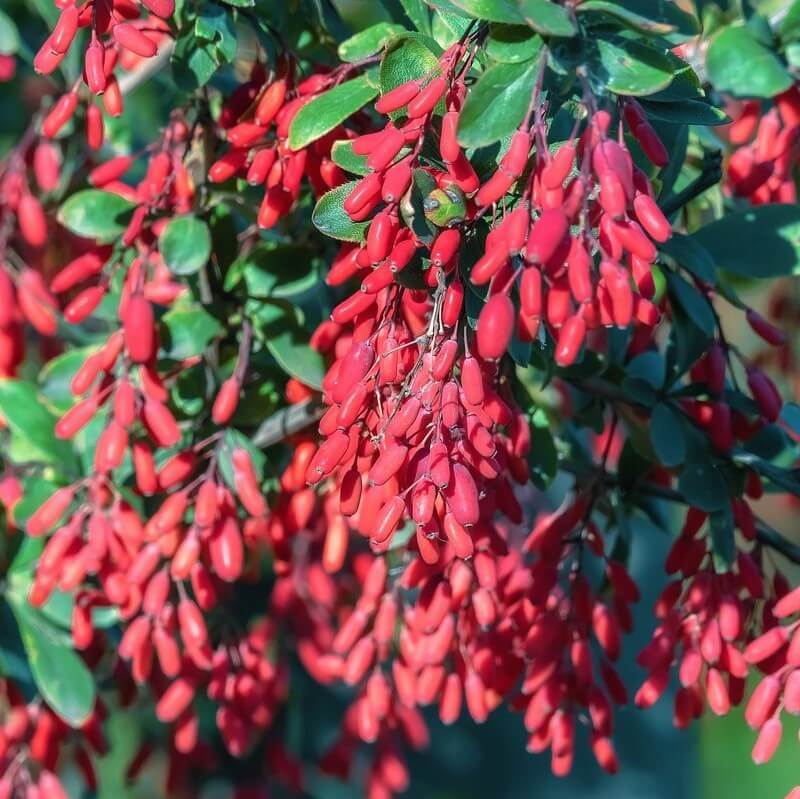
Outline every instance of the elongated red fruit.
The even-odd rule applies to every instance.
[[[555,254],[569,233],[569,221],[564,213],[559,208],[545,210],[536,222],[530,232],[524,253],[526,262],[534,264],[540,264],[548,262]]]
[[[504,294],[496,294],[489,299],[481,311],[478,319],[476,339],[478,351],[481,357],[487,360],[495,360],[501,357],[507,350],[514,328],[515,313],[513,304],[508,296]]]
[[[381,114],[388,114],[399,109],[407,104],[419,94],[421,86],[419,80],[412,80],[398,86],[381,96],[375,104],[375,110]]]
[[[233,416],[238,405],[241,388],[239,382],[234,376],[224,381],[215,399],[212,409],[212,420],[219,425],[224,425],[228,423]]]
[[[34,513],[29,519],[26,526],[27,533],[34,537],[42,535],[53,528],[71,504],[75,495],[75,489],[71,487],[64,487],[55,491]]]
[[[653,239],[661,243],[666,241],[672,236],[672,229],[670,223],[657,204],[648,194],[639,193],[634,200],[634,209],[638,222]]]
[[[574,363],[581,349],[586,333],[586,324],[581,315],[574,315],[567,319],[560,329],[555,354],[556,363],[560,366],[565,367]]]
[[[142,294],[134,293],[130,297],[126,306],[123,321],[123,327],[126,348],[131,359],[137,363],[145,363],[150,360],[154,353],[155,345],[155,321],[152,307]]]

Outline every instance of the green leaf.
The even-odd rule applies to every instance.
[[[182,305],[177,306],[166,313],[161,320],[166,331],[162,344],[166,357],[175,360],[182,360],[203,353],[211,340],[223,333],[223,329],[220,323],[201,306]]]
[[[517,0],[520,12],[527,24],[543,36],[566,37],[573,37],[579,31],[571,14],[564,6],[558,5],[550,0]]]
[[[302,149],[332,130],[378,95],[378,90],[368,76],[364,75],[341,84],[321,94],[302,107],[292,121],[289,133],[289,145],[294,150]]]
[[[358,175],[363,176],[367,175],[370,171],[367,166],[367,156],[358,155],[353,152],[352,140],[340,140],[333,143],[331,154],[331,160],[346,171]]]
[[[194,35],[194,31],[190,31],[181,36],[177,41],[171,60],[173,77],[177,86],[184,91],[191,92],[203,87],[209,82],[221,64],[225,62],[224,56],[213,42],[203,40]]]
[[[239,8],[250,8],[255,7],[256,0],[222,0],[227,4]]]
[[[56,419],[47,409],[41,401],[34,385],[19,380],[1,379],[0,384],[0,413],[13,433],[29,445],[36,457],[42,460],[61,465],[72,461],[72,449],[69,443],[56,438],[54,432]]]
[[[13,55],[18,52],[20,44],[19,32],[15,23],[6,13],[0,10],[0,54],[7,55]]]
[[[368,57],[380,51],[391,37],[405,30],[401,25],[385,22],[378,22],[353,36],[341,43],[338,48],[338,53],[340,60],[348,62],[356,62]]]
[[[695,238],[678,233],[673,233],[672,237],[666,242],[659,245],[660,250],[701,280],[712,285],[716,284],[716,272],[714,260],[708,251]]]
[[[781,21],[779,27],[779,31],[781,38],[785,41],[793,40],[800,36],[800,0],[795,0]]]
[[[593,78],[605,86],[607,90],[621,95],[640,96],[648,95],[665,88],[673,79],[673,64],[664,52],[640,40],[626,39],[619,35],[609,38],[597,38],[587,43],[594,47],[590,53],[588,67]]]
[[[369,222],[353,222],[344,210],[343,205],[345,199],[358,182],[353,181],[333,189],[322,196],[317,203],[312,215],[312,222],[321,232],[333,238],[346,241],[358,242],[362,241]]]
[[[90,354],[97,350],[91,347],[70,349],[49,361],[39,370],[38,381],[41,395],[45,398],[48,407],[58,413],[63,413],[73,406],[75,399],[70,387],[71,380]]]
[[[728,214],[722,218],[697,230],[690,238],[704,247],[712,257],[717,267],[742,276],[753,278],[766,278],[800,273],[800,207],[793,204],[758,206],[741,212]]]
[[[431,35],[431,29],[430,14],[423,0],[400,0],[400,4],[403,8],[406,15],[420,33],[427,35]]]
[[[585,0],[576,9],[577,14],[590,13],[599,13],[611,16],[630,28],[651,35],[681,34],[681,38],[688,38],[700,32],[700,25],[697,18],[683,10],[672,0]]]
[[[551,424],[545,412],[537,408],[530,416],[531,446],[528,456],[528,462],[531,468],[531,478],[538,487],[543,490],[552,482],[557,473],[558,455],[551,428]]]
[[[89,189],[78,192],[67,199],[58,211],[57,220],[69,230],[79,236],[96,240],[101,243],[110,243],[116,240],[125,230],[134,208],[133,204],[116,194],[94,189]]]
[[[245,283],[249,297],[265,298],[270,297],[291,297],[317,284],[318,274],[313,267],[312,252],[307,246],[290,244],[277,246],[264,243],[255,247],[238,261],[233,268],[240,271]]]
[[[718,91],[728,92],[741,97],[761,97],[770,98],[790,88],[794,82],[792,76],[776,54],[755,38],[747,27],[731,26],[723,29],[713,36],[708,47],[706,58],[706,69],[709,80]]]
[[[221,61],[230,62],[235,58],[237,50],[237,43],[236,30],[231,13],[218,6],[210,6],[202,9],[195,20],[195,33],[198,38],[214,43],[216,50]]]
[[[679,303],[687,315],[699,329],[709,337],[713,336],[716,329],[716,322],[708,301],[698,289],[680,276],[673,272],[667,272],[666,275],[670,296]]]
[[[532,59],[538,55],[543,45],[541,37],[534,31],[527,27],[519,25],[493,24],[490,29],[490,33],[486,43],[486,53],[492,60],[507,63],[518,63]]]
[[[524,19],[514,0],[428,0],[429,5],[449,11],[461,11],[473,18],[492,22],[511,23],[519,23]]]
[[[22,641],[35,682],[42,696],[52,710],[66,723],[77,729],[87,721],[94,709],[96,690],[92,675],[83,660],[72,649],[68,636],[60,632],[28,605],[25,597],[8,592],[6,596],[17,620]]]
[[[380,92],[384,94],[406,82],[434,75],[440,73],[440,65],[438,59],[441,50],[434,40],[420,34],[407,33],[396,37],[387,43],[386,51],[381,63],[379,75]]]
[[[291,328],[282,330],[278,335],[270,337],[266,342],[268,349],[286,373],[296,378],[305,385],[315,389],[320,389],[326,370],[324,360],[320,354],[311,348],[302,340],[301,331]]]
[[[679,480],[679,489],[684,496],[691,505],[709,513],[723,509],[730,504],[730,499],[728,486],[724,476],[715,463],[708,456],[697,460],[688,462],[682,471]]]
[[[667,467],[673,467],[682,464],[686,455],[686,442],[682,432],[682,421],[679,415],[668,405],[664,403],[658,403],[653,409],[651,418],[650,433],[653,448],[661,463]]]
[[[722,110],[704,101],[687,99],[682,101],[664,102],[649,102],[645,99],[642,104],[647,112],[648,117],[673,124],[684,124],[704,126],[714,126],[728,124],[731,120]]]
[[[736,560],[736,548],[734,519],[732,510],[729,502],[722,508],[712,513],[709,522],[711,536],[712,554],[715,570],[719,573],[729,572]]]
[[[468,96],[460,116],[458,135],[459,142],[465,147],[479,147],[498,141],[513,132],[523,120],[530,104],[540,65],[539,58],[521,63],[498,63],[489,68],[480,78]]]
[[[209,229],[205,222],[191,215],[186,215],[173,218],[164,229],[159,238],[159,249],[166,264],[175,275],[189,275],[200,271],[207,263],[211,253],[211,237]]]

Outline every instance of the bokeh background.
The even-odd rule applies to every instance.
[[[797,739],[798,725],[787,725],[780,751],[767,766],[755,767],[749,756],[755,737],[738,711],[721,720],[709,715],[687,732],[672,728],[671,694],[646,713],[629,706],[618,713],[615,738],[623,771],[616,777],[608,777],[596,766],[587,746],[579,747],[573,774],[564,781],[551,776],[546,756],[532,756],[525,752],[526,735],[519,717],[499,710],[482,727],[463,717],[461,723],[446,729],[430,714],[432,744],[428,751],[411,757],[412,787],[408,795],[416,799],[527,799],[531,797],[600,799],[781,799],[800,779],[800,745]],[[46,20],[55,18],[53,0],[0,0],[0,11],[15,21],[23,40],[18,76],[14,81],[0,85],[0,157],[28,122],[42,92],[41,82],[33,77],[26,62],[46,35]],[[635,653],[647,642],[653,623],[652,602],[664,583],[663,560],[670,542],[661,531],[637,519],[631,569],[643,589],[643,599],[636,611],[636,631],[626,640],[621,673],[634,691],[644,674],[634,663]],[[157,757],[136,790],[125,785],[124,772],[141,741],[149,737],[148,720],[122,711],[109,719],[110,754],[98,762],[101,782],[98,799],[152,799],[161,795],[163,764]],[[312,755],[332,741],[346,699],[316,688],[298,669],[288,725],[290,748]],[[171,101],[168,80],[156,77],[127,98],[125,116],[110,123],[109,137],[113,148],[128,149],[151,139]],[[379,20],[392,0],[335,0],[344,18],[354,29]],[[779,529],[800,541],[800,520],[796,507],[774,504],[759,511]],[[357,799],[359,790],[332,780],[311,778],[308,794],[316,799]],[[752,287],[746,294],[756,307],[766,308],[769,291],[798,291],[797,287],[786,280],[780,286]],[[731,336],[745,346],[756,346],[735,316],[725,325]],[[202,799],[215,799],[229,794],[223,775],[203,792]],[[555,485],[550,500],[557,505],[565,485]],[[247,768],[246,764],[225,763],[221,773]],[[267,7],[282,0],[257,0]],[[76,781],[69,796],[80,797]],[[768,0],[777,8],[785,0]]]

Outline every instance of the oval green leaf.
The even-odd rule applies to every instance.
[[[741,97],[772,97],[790,88],[794,81],[787,68],[776,54],[755,38],[747,28],[731,26],[723,29],[713,36],[709,45],[706,58],[706,67],[708,78],[718,91],[725,91]]]
[[[25,598],[9,592],[7,597],[19,626],[19,631],[34,679],[43,698],[54,712],[66,723],[76,729],[87,721],[94,709],[96,690],[92,675],[84,662],[68,643],[69,639],[67,634],[58,630],[28,605]]]
[[[301,340],[299,331],[290,328],[267,340],[267,348],[285,372],[294,377],[307,386],[320,390],[325,373],[325,363],[321,355]]]
[[[369,222],[353,222],[343,208],[343,202],[358,181],[354,181],[342,185],[326,193],[319,199],[312,215],[312,220],[317,229],[328,236],[345,241],[359,242],[363,240],[365,232],[368,226]]]
[[[191,215],[184,215],[172,219],[163,230],[159,239],[159,249],[166,264],[175,275],[188,275],[196,273],[207,264],[211,251],[211,234],[205,222]]]
[[[572,37],[577,33],[578,29],[572,15],[565,7],[548,0],[516,0],[522,16],[528,25],[543,36],[564,37]]]
[[[603,83],[609,91],[622,95],[637,96],[644,96],[666,88],[673,79],[673,66],[665,52],[641,41],[616,36],[608,39],[603,38],[595,40],[589,66],[592,76]]]
[[[72,195],[59,209],[57,217],[60,224],[79,236],[96,240],[101,243],[111,243],[124,232],[134,208],[133,204],[116,194],[94,189],[88,189]]]
[[[340,44],[338,48],[338,54],[341,60],[348,62],[355,62],[368,57],[380,51],[391,37],[404,30],[401,25],[385,22],[379,22],[357,33]]]
[[[332,130],[374,98],[379,92],[368,76],[364,75],[339,85],[325,92],[303,106],[292,121],[289,133],[289,145],[294,150],[302,149]]]
[[[539,58],[518,64],[508,63],[498,63],[489,68],[476,83],[469,95],[460,116],[458,136],[459,142],[465,147],[481,147],[496,142],[513,132],[523,120],[530,103],[540,64]]]
[[[691,238],[705,248],[713,259],[717,267],[742,276],[753,278],[766,278],[800,273],[800,206],[786,204],[759,206],[742,212],[730,214],[696,231]]]

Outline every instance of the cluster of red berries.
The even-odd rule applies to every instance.
[[[218,122],[230,147],[209,169],[211,183],[222,183],[236,176],[244,176],[251,187],[264,187],[264,196],[257,215],[258,226],[270,229],[291,211],[300,194],[304,178],[308,180],[315,192],[320,195],[346,181],[344,173],[329,157],[333,142],[346,136],[344,127],[339,126],[307,147],[294,151],[289,144],[289,128],[299,110],[321,93],[335,86],[345,73],[342,69],[329,72],[317,72],[304,79],[298,79],[294,62],[285,57],[278,64],[274,72],[268,75],[261,63],[255,64],[249,81],[238,87],[225,104]]]
[[[61,12],[54,28],[34,58],[34,67],[41,75],[49,75],[57,69],[76,40],[76,35],[81,28],[90,28],[90,36],[84,55],[83,76],[56,101],[42,122],[42,133],[48,137],[55,137],[73,117],[78,106],[82,84],[87,86],[89,94],[86,109],[86,141],[92,149],[100,149],[104,138],[104,123],[101,108],[93,101],[95,96],[102,98],[102,105],[106,113],[113,117],[121,116],[123,109],[123,96],[115,70],[119,67],[127,71],[135,70],[142,61],[156,56],[159,46],[172,37],[167,21],[175,11],[175,0],[114,0],[110,2],[91,0],[82,4],[76,0],[56,0]]]
[[[728,113],[735,120],[724,130],[723,135],[734,149],[727,161],[726,186],[733,196],[747,198],[752,204],[781,203],[795,203],[797,199],[795,180],[795,170],[800,154],[800,88],[795,86],[774,98],[773,106],[765,111],[760,100],[751,100],[729,103]]]
[[[2,698],[2,723],[0,727],[0,799],[14,799],[21,796],[30,799],[68,799],[68,795],[57,774],[65,750],[91,790],[96,790],[98,782],[91,754],[103,756],[109,749],[102,730],[102,721],[107,713],[99,703],[91,716],[78,731],[73,731],[54,713],[39,701],[26,702],[11,681],[5,679],[0,687]]]

